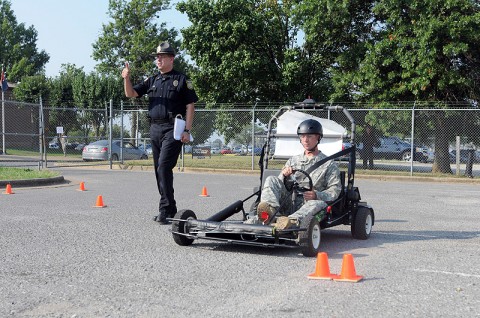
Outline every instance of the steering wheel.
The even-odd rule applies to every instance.
[[[309,174],[305,171],[300,169],[292,169],[292,174],[288,177],[284,178],[284,184],[288,191],[294,190],[295,191],[302,194],[307,191],[312,191],[313,189],[313,183],[312,179]],[[295,177],[295,172],[299,172],[306,176],[307,177],[309,182],[309,186],[308,188],[304,187],[301,187],[299,182],[298,181]]]

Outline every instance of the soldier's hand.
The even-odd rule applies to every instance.
[[[127,62],[125,62],[125,66],[122,71],[122,76],[125,80],[126,79],[130,77],[130,72],[129,63]]]
[[[291,175],[292,173],[292,169],[293,171],[292,167],[285,167],[282,169],[282,173],[284,177],[287,177]]]
[[[303,194],[303,196],[306,201],[313,200],[317,199],[317,196],[315,191],[305,191]]]

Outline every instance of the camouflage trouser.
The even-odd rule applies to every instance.
[[[310,213],[314,213],[326,208],[327,204],[321,200],[313,200],[305,201],[302,196],[297,196],[294,205],[294,213],[292,213],[292,192],[286,189],[282,180],[275,176],[270,176],[266,178],[261,195],[261,201],[268,203],[271,207],[280,208],[278,215],[287,215],[291,217],[297,218],[300,220]]]

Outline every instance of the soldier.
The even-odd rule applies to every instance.
[[[159,214],[153,219],[163,224],[169,224],[166,218],[175,216],[177,209],[174,197],[173,178],[173,169],[176,165],[182,144],[190,141],[190,130],[193,124],[194,106],[198,99],[191,82],[187,76],[173,69],[175,51],[168,42],[162,42],[157,48],[156,53],[151,53],[155,58],[159,73],[134,86],[131,84],[129,64],[126,64],[122,72],[124,82],[125,96],[130,97],[140,97],[148,93],[149,102],[150,138],[151,138],[153,159],[158,190],[160,194]],[[173,132],[174,126],[174,118],[180,114],[186,121],[185,129],[181,136],[180,140],[175,140]]]
[[[320,166],[309,174],[312,178],[313,188],[311,191],[305,191],[302,196],[297,196],[294,203],[292,201],[292,190],[288,191],[284,184],[284,179],[291,177],[293,169],[306,170],[317,162],[327,157],[317,148],[323,135],[323,130],[321,125],[317,120],[309,119],[300,123],[297,129],[297,134],[304,149],[304,153],[294,156],[287,161],[278,177],[272,176],[267,177],[261,193],[261,201],[257,208],[257,216],[261,216],[262,212],[266,212],[269,218],[263,222],[266,222],[279,210],[277,215],[281,215],[277,219],[275,225],[276,229],[285,229],[295,225],[299,225],[302,219],[311,212],[317,212],[327,207],[326,201],[331,201],[337,198],[342,190],[341,187],[340,172],[337,164],[330,160]],[[299,185],[308,188],[308,180],[305,178]],[[296,171],[299,180],[303,174]],[[294,204],[293,209],[294,213],[292,213],[292,204]]]

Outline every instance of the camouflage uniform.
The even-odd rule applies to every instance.
[[[301,219],[311,212],[316,212],[324,209],[327,205],[325,201],[331,201],[336,199],[339,195],[341,191],[341,187],[340,172],[337,164],[330,160],[323,164],[312,172],[310,175],[317,198],[316,200],[304,201],[303,196],[297,196],[294,206],[294,213],[292,213],[292,192],[286,189],[283,182],[284,177],[282,173],[277,177],[273,176],[267,177],[261,193],[261,202],[265,202],[276,209],[282,207],[277,215],[287,215],[293,218]],[[290,166],[295,169],[306,170],[317,162],[326,157],[323,153],[319,152],[317,156],[309,158],[303,154],[295,156],[290,159],[286,162],[285,167]],[[296,171],[295,175],[301,187],[309,188],[309,180],[301,173]]]

